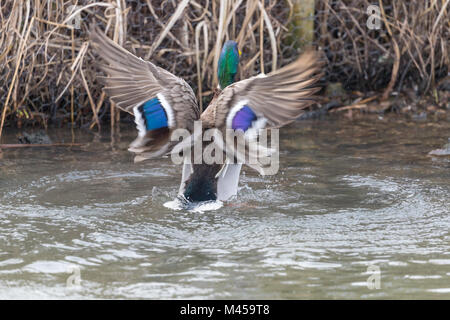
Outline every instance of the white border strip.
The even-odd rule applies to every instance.
[[[138,130],[138,135],[139,137],[143,137],[146,135],[147,129],[146,131],[145,121],[141,114],[141,113],[139,110],[139,106],[135,106],[133,109],[133,114],[134,112],[136,126]]]
[[[228,115],[226,120],[226,124],[227,128],[232,129],[232,123],[233,119],[238,111],[240,111],[248,102],[248,100],[241,100],[234,106],[233,106]]]
[[[173,109],[162,94],[158,92],[157,96],[167,115],[168,119],[168,126],[169,128],[173,128],[175,125],[175,119]]]

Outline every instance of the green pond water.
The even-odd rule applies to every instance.
[[[123,126],[112,142],[109,133],[98,135],[79,130],[72,135],[69,129],[48,130],[53,142],[80,142],[81,147],[4,149],[0,162],[0,299],[23,298],[52,298],[251,299],[326,299],[405,298],[450,299],[450,157],[429,156],[428,152],[444,147],[450,136],[450,121],[417,122],[390,117],[361,120],[334,119],[298,122],[281,131],[280,171],[276,176],[263,177],[245,167],[237,198],[221,208],[204,212],[168,209],[163,205],[177,195],[182,167],[170,163],[170,159],[161,159],[135,164],[126,146],[136,137],[133,124]],[[2,143],[17,143],[16,133],[7,127]]]

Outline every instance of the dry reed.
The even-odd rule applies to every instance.
[[[97,23],[114,40],[139,56],[148,59],[187,80],[195,89],[202,107],[208,102],[217,83],[217,63],[222,43],[228,39],[235,39],[243,52],[239,78],[245,78],[261,71],[268,72],[295,59],[304,43],[295,36],[299,18],[293,10],[296,0],[201,0],[184,0],[172,1],[136,0],[81,1],[7,0],[0,3],[0,102],[1,110],[0,139],[4,125],[36,124],[46,126],[49,121],[57,125],[68,124],[100,129],[108,115],[113,129],[119,119],[119,114],[103,93],[96,79],[97,69],[87,41],[89,23]],[[405,86],[417,86],[419,91],[426,92],[435,88],[436,80],[447,75],[449,63],[449,0],[415,1],[379,1],[383,24],[381,30],[369,30],[366,26],[367,16],[366,9],[371,1],[331,0],[316,0],[314,23],[314,45],[322,49],[327,60],[326,80],[343,83],[344,87],[365,91],[382,90],[386,98],[393,90],[400,90]]]

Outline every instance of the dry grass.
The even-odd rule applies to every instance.
[[[321,1],[318,9],[322,11],[321,20],[322,25],[320,45],[324,47],[330,63],[328,71],[330,81],[341,81],[344,73],[347,79],[347,87],[359,86],[361,90],[384,90],[385,97],[395,88],[400,91],[405,83],[409,86],[416,86],[418,92],[425,93],[434,88],[436,78],[446,76],[450,62],[450,21],[449,23],[450,0],[412,1],[359,1]],[[366,12],[368,5],[379,3],[382,26],[380,30],[370,30],[365,26],[368,16]]]
[[[208,102],[217,83],[217,63],[222,43],[228,39],[236,39],[243,53],[239,77],[244,78],[262,71],[268,72],[294,59],[298,55],[300,39],[295,39],[297,17],[293,11],[295,0],[177,0],[156,1],[152,0],[65,1],[61,0],[7,0],[0,3],[0,95],[1,115],[0,138],[4,124],[11,125],[35,124],[46,127],[49,120],[56,125],[69,124],[99,129],[108,115],[113,129],[120,115],[108,101],[96,80],[96,70],[86,37],[89,23],[97,23],[113,39],[137,55],[152,61],[185,79],[193,86],[203,107]],[[382,9],[383,28],[377,32],[366,29],[367,15],[364,11],[370,1],[330,0],[316,0],[314,44],[323,49],[328,60],[326,80],[342,82],[345,87],[363,90],[383,90],[386,96],[393,90],[416,85],[424,92],[434,88],[436,79],[447,74],[449,63],[449,0],[413,1],[378,1]],[[74,27],[77,17],[82,18],[79,28]]]

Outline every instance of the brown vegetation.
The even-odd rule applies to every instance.
[[[106,116],[110,116],[112,128],[119,119],[119,114],[109,103],[96,79],[97,69],[87,41],[89,23],[97,23],[112,38],[137,55],[154,62],[187,80],[196,91],[201,105],[207,103],[217,82],[216,71],[219,52],[224,39],[236,39],[243,53],[240,74],[241,79],[263,71],[268,72],[295,59],[305,42],[298,37],[299,19],[314,19],[314,41],[305,45],[314,45],[324,51],[327,62],[326,81],[343,83],[343,88],[365,92],[377,90],[387,98],[392,91],[414,86],[419,93],[433,92],[439,79],[447,76],[449,64],[450,0],[416,1],[379,1],[382,25],[380,30],[369,30],[366,25],[367,17],[366,8],[374,1],[330,0],[316,0],[314,18],[299,17],[296,12],[298,0],[255,0],[251,1],[233,0],[164,1],[144,0],[73,1],[7,0],[0,3],[0,94],[1,118],[0,137],[4,124],[12,125],[35,124],[46,127],[49,121],[59,126],[65,123],[93,128],[101,126]]]

